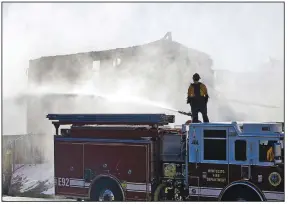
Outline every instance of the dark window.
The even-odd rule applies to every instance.
[[[270,131],[270,127],[262,127],[262,131]]]
[[[238,161],[245,161],[247,160],[246,151],[246,141],[242,140],[236,140],[235,143],[235,160]]]
[[[267,159],[268,155],[268,150],[272,147],[273,149],[274,143],[278,142],[277,141],[273,141],[263,140],[261,141],[259,141],[259,161],[262,162],[269,162],[268,157]]]
[[[226,160],[226,139],[221,140],[209,139],[204,139],[204,160]]]
[[[226,130],[204,130],[204,138],[226,138]]]
[[[226,130],[204,130],[204,160],[226,160],[226,134],[227,134]]]

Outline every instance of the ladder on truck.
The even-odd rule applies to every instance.
[[[70,125],[68,124],[77,125],[147,125],[155,127],[166,125],[170,124],[175,122],[175,115],[157,114],[49,114],[45,117],[51,120],[56,129],[56,133],[58,136],[58,130],[61,125]]]

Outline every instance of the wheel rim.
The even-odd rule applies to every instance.
[[[103,193],[100,193],[99,200],[100,201],[114,201],[114,195],[112,191],[108,189],[105,190],[101,192]]]

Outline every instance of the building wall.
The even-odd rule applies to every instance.
[[[124,86],[123,82],[132,84],[128,87],[131,95],[141,95],[152,101],[168,101],[170,106],[182,109],[186,104],[186,93],[193,74],[197,71],[201,76],[203,81],[209,85],[214,87],[214,81],[212,68],[212,60],[207,54],[194,50],[188,48],[176,42],[165,40],[160,40],[141,46],[97,52],[90,52],[63,56],[45,57],[30,61],[29,76],[29,83],[37,84],[37,87],[42,86],[62,84],[65,83],[68,89],[72,89],[78,85],[90,81],[94,86],[99,88],[106,93],[112,93],[118,88]],[[36,98],[30,100],[27,115],[28,124],[27,128],[29,132],[41,131],[41,129],[47,121],[40,124],[40,118],[49,113],[57,111],[64,112],[68,111],[73,112],[73,110],[67,108],[68,100],[62,98],[57,99],[53,95],[53,100],[49,100],[45,96]],[[90,109],[101,113],[109,111],[98,104],[98,109]],[[87,107],[82,107],[76,110],[85,112],[88,105],[83,105]],[[76,103],[72,99],[69,103],[71,107]],[[94,106],[98,103],[94,101]],[[77,105],[80,105],[78,100]]]

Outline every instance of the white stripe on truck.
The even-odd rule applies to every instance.
[[[217,198],[220,194],[222,190],[222,188],[205,187],[189,186],[189,195],[191,196],[212,197]],[[81,188],[89,188],[91,184],[90,182],[85,182],[85,180],[83,179],[69,178],[55,178],[55,185],[60,186],[68,187]],[[145,193],[147,192],[151,192],[151,183],[146,184],[146,183],[127,182],[126,188],[123,190],[130,192],[141,192]],[[273,201],[285,201],[284,192],[270,191],[263,191],[263,193],[268,201],[270,200]]]
[[[85,182],[85,180],[84,179],[68,178],[55,178],[55,185],[60,186],[80,188],[89,188],[91,184],[90,182]],[[124,190],[131,192],[151,192],[151,184],[141,183],[127,182],[126,188]]]

